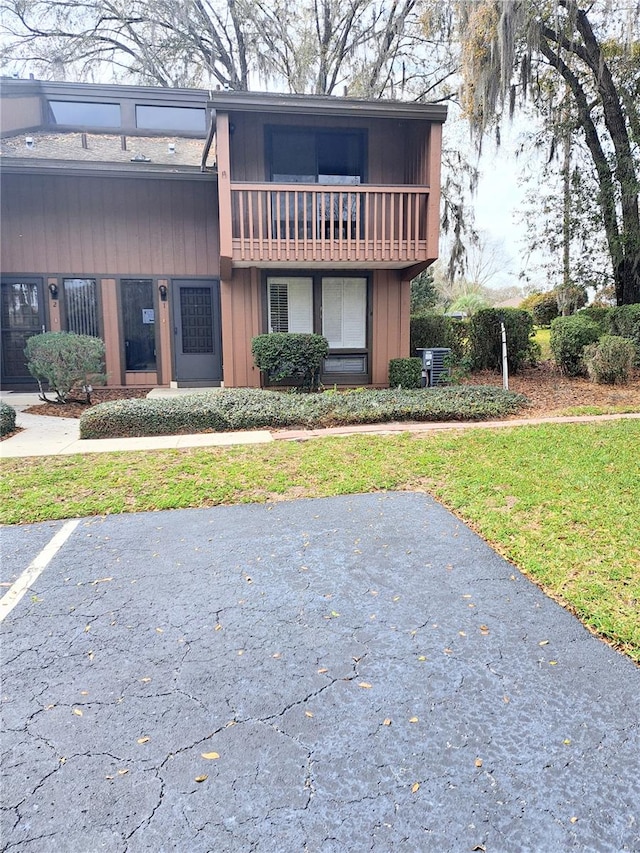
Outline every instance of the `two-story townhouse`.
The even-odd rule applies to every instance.
[[[63,329],[97,335],[105,339],[108,381],[110,385],[259,386],[262,379],[251,358],[251,338],[266,331],[320,332],[331,344],[321,377],[326,384],[386,384],[389,358],[409,355],[409,281],[437,258],[441,131],[447,109],[438,105],[302,96],[5,80],[2,85],[2,316],[2,384],[13,387],[28,382],[23,353],[25,338],[44,329]]]

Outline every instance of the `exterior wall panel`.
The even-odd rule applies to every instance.
[[[3,232],[1,266],[4,274],[20,273],[142,276],[157,275],[188,277],[192,275],[217,277],[219,273],[217,208],[214,185],[209,182],[163,180],[128,180],[116,177],[86,177],[4,174],[3,179],[2,208]]]
[[[1,130],[3,134],[9,134],[26,129],[34,128],[40,125],[42,121],[41,114],[41,101],[38,95],[11,98],[3,98],[1,122]]]
[[[401,280],[401,272],[392,270],[375,270],[373,278],[373,318],[372,385],[388,385],[388,374],[389,360],[393,358],[407,357],[409,353],[409,318],[410,282]]]
[[[232,281],[221,280],[221,299],[224,387],[260,387],[260,371],[254,366],[251,351],[251,339],[262,332],[261,321],[260,281],[258,270],[253,269],[235,270]]]

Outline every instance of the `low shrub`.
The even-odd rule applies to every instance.
[[[14,408],[4,402],[0,402],[0,436],[7,435],[15,430],[16,412]]]
[[[389,385],[393,388],[401,387],[407,389],[421,387],[422,373],[422,360],[419,358],[396,358],[389,361]]]
[[[268,380],[276,383],[289,378],[298,379],[301,388],[317,391],[322,362],[329,352],[328,341],[322,335],[295,333],[271,333],[255,337],[252,341],[252,352],[256,366],[267,374]]]
[[[41,399],[50,402],[66,403],[72,391],[82,391],[90,402],[90,389],[93,384],[102,384],[105,380],[104,368],[105,348],[104,342],[99,338],[67,332],[48,332],[28,338],[25,350],[28,371],[38,381]],[[48,400],[42,383],[47,383],[47,390],[55,393],[55,400]]]
[[[628,339],[633,343],[636,352],[635,359],[636,366],[640,366],[640,304],[630,304],[632,305],[619,306],[609,309],[609,333],[615,336],[620,336]]]
[[[579,314],[556,318],[551,324],[550,347],[555,361],[562,373],[571,376],[581,375],[585,371],[583,358],[584,348],[590,344],[595,343],[600,336],[600,327],[592,320]]]
[[[500,417],[516,412],[527,402],[525,397],[499,388],[479,386],[464,386],[455,388],[360,390],[303,395],[256,389],[234,389],[167,399],[131,399],[104,403],[94,407],[83,414],[80,421],[80,434],[83,439],[118,437],[182,434],[263,428],[300,427],[309,428],[406,420],[422,421],[477,420]]]
[[[502,370],[502,353],[501,322],[505,325],[507,344],[507,357],[509,370],[514,373],[527,363],[535,363],[540,355],[534,340],[534,328],[533,317],[528,311],[508,308],[489,308],[477,312],[469,321],[469,354],[473,370],[489,369],[498,371]]]
[[[451,349],[453,359],[457,361],[464,356],[464,345],[467,335],[466,322],[440,314],[425,312],[411,317],[410,322],[410,353],[415,356],[417,348],[435,348],[442,347]]]
[[[629,380],[633,366],[635,355],[635,348],[630,340],[619,336],[605,335],[596,343],[588,345],[584,351],[584,360],[589,377],[594,382],[598,384],[626,384]]]

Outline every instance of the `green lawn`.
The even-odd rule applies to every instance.
[[[345,494],[391,489],[422,489],[437,497],[557,599],[569,606],[588,626],[640,661],[640,462],[640,421],[626,420],[598,424],[547,425],[495,430],[482,429],[436,435],[364,436],[231,448],[195,449],[10,460],[2,462],[0,522],[15,523],[89,515]]]
[[[541,360],[550,360],[552,357],[550,346],[550,327],[535,327],[535,341],[540,345],[541,351]]]

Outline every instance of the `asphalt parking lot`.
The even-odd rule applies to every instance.
[[[2,851],[190,851],[330,852],[391,851],[640,851],[640,668],[594,637],[442,507],[423,494],[393,493],[259,505],[82,519],[2,625]],[[2,528],[3,583],[12,582],[38,557],[64,522]]]

